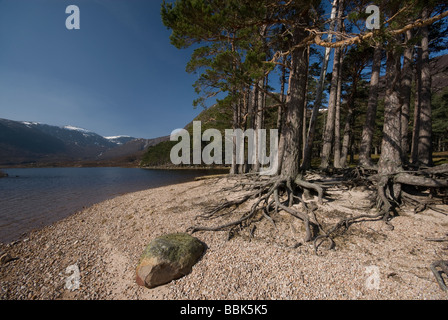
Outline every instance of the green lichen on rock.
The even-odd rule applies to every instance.
[[[204,252],[206,247],[202,242],[186,233],[177,233],[162,236],[152,241],[146,248],[141,257],[139,265],[137,268],[137,284],[151,288],[162,285],[186,275],[190,273],[194,264],[196,264]]]
[[[162,236],[152,241],[143,254],[143,258],[154,257],[168,261],[172,263],[178,263],[182,265],[184,260],[198,259],[203,254],[204,246],[199,240],[185,233],[177,233],[175,234],[170,234]]]

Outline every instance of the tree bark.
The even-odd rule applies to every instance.
[[[322,103],[323,94],[329,61],[332,48],[326,48],[320,76],[320,80],[318,86],[315,100],[312,113],[310,120],[308,132],[306,142],[305,140],[304,153],[302,166],[302,170],[308,170],[311,166],[312,152],[317,121],[319,113]],[[331,16],[330,30],[333,30],[335,25],[335,20],[337,12],[337,6],[338,0],[334,0],[332,9]],[[333,34],[328,35],[328,41],[332,41]]]
[[[300,48],[292,52],[291,59],[291,67],[289,80],[288,97],[287,95],[284,123],[281,134],[282,136],[280,150],[280,156],[282,156],[281,167],[281,177],[294,182],[299,173],[299,169],[301,149],[300,145],[302,129],[303,110],[304,110],[306,98],[306,91],[308,63],[308,57],[306,48]],[[303,28],[297,26],[294,32],[295,44],[304,38],[305,34]]]
[[[360,161],[360,165],[366,167],[371,167],[372,165],[371,157],[372,151],[373,138],[375,130],[375,122],[377,113],[378,99],[379,82],[382,58],[382,48],[378,46],[375,48],[372,66],[372,72],[370,86],[370,90],[369,94],[367,111],[365,123],[362,134],[362,138],[361,142],[359,159]]]
[[[282,72],[281,81],[281,102],[284,103],[285,103],[285,99],[286,95],[285,94],[286,74],[286,67],[287,59],[286,56],[283,60]],[[283,121],[283,106],[280,106],[278,109],[277,129],[281,132],[281,129]]]
[[[344,168],[347,166],[347,162],[348,152],[351,145],[352,133],[352,126],[354,115],[354,100],[357,93],[356,89],[357,85],[356,80],[353,85],[351,96],[348,102],[348,111],[345,123],[344,131],[344,135],[342,145],[341,156],[339,164],[340,168]]]
[[[413,164],[418,164],[418,146],[420,127],[420,120],[422,88],[422,79],[421,75],[422,65],[422,49],[418,47],[417,51],[417,55],[415,69],[415,106],[414,111],[413,130],[412,139],[411,158]]]
[[[255,99],[257,100],[256,103],[256,111],[254,125],[254,129],[257,134],[258,130],[262,129],[263,116],[264,108],[264,94],[261,90],[257,90],[257,93]],[[259,172],[260,168],[260,164],[258,158],[259,150],[260,146],[258,144],[258,140],[257,135],[255,138],[254,163],[252,167],[254,172]],[[264,79],[260,79],[257,84],[259,88],[264,88]]]
[[[341,162],[341,150],[340,129],[341,107],[342,85],[342,81],[341,76],[338,82],[338,86],[336,102],[335,126],[335,136],[334,141],[335,139],[334,148],[334,167],[336,168],[340,168],[342,167]],[[342,54],[340,58],[340,62],[342,65]]]
[[[431,74],[429,48],[429,28],[425,26],[422,30],[422,83],[421,98],[420,121],[420,126],[418,146],[418,162],[423,165],[432,167],[433,163],[432,150],[433,152],[432,139],[432,119],[431,96],[431,81],[432,83]],[[425,7],[422,14],[422,19],[428,19],[430,14],[429,9]]]
[[[401,146],[401,114],[400,91],[401,57],[396,48],[393,48],[388,51],[386,78],[387,78],[385,104],[384,125],[383,132],[382,149],[378,171],[380,175],[386,175],[396,173],[402,169]]]
[[[302,123],[303,123],[302,128],[302,142],[301,140],[302,146],[302,161],[306,153],[305,152],[307,135],[308,105],[308,88],[309,84],[308,79],[307,81],[305,91],[305,98],[303,114],[303,118]],[[310,60],[310,47],[307,47],[307,57],[308,63]],[[307,79],[309,78],[309,67],[307,70]]]
[[[342,52],[342,47],[335,48],[334,61],[330,93],[329,104],[328,102],[327,121],[323,137],[323,142],[321,162],[320,169],[327,169],[329,165],[330,157],[333,145],[335,125],[335,112],[339,78],[340,80],[340,70],[341,68],[340,59]],[[344,10],[344,2],[345,1],[341,0],[339,4],[338,13],[338,22],[337,31],[340,32],[342,31],[342,18]]]
[[[408,151],[409,153],[409,141],[408,136],[409,132],[410,112],[410,106],[412,87],[412,66],[414,50],[413,46],[408,45],[412,38],[412,31],[409,30],[406,34],[406,40],[407,46],[404,53],[404,57],[402,73],[401,90],[402,102],[401,119],[401,139],[402,157],[403,163],[409,163]]]

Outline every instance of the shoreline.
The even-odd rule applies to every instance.
[[[88,208],[120,196],[125,196],[137,192],[149,191],[165,186],[173,186],[194,181],[213,178],[223,176],[220,174],[207,175],[209,173],[203,173],[206,175],[188,178],[191,181],[179,181],[167,184],[161,184],[161,186],[147,187],[141,190],[121,192],[117,194],[111,195],[105,198],[99,199],[96,200],[87,204],[80,204],[78,209],[74,208],[67,214],[52,222],[48,222],[38,221],[35,227],[31,227],[26,231],[13,237],[9,237],[10,240],[4,241],[0,240],[0,244],[5,245],[19,241],[24,238],[27,238],[28,234],[34,232],[38,232],[43,229],[66,219],[73,215],[77,214]],[[52,167],[50,169],[76,169],[79,167]],[[14,178],[5,173],[4,177],[1,174],[4,173],[0,170],[0,178]],[[81,169],[109,168],[111,167],[82,167]],[[221,172],[221,169],[212,169],[208,170],[202,169],[199,171],[213,171]],[[160,171],[171,171],[175,169],[159,168]],[[18,169],[49,169],[47,168],[15,168]],[[126,169],[138,169],[143,170],[144,168],[137,167],[135,168],[123,168]],[[157,170],[150,168],[146,168],[148,170]],[[186,168],[182,170],[192,170],[187,168]],[[124,167],[115,167],[119,169]]]
[[[223,170],[221,171],[229,170],[230,172],[230,167],[224,166],[207,166],[193,165],[189,166],[181,165],[177,166],[173,165],[149,166],[141,166],[140,163],[136,164],[129,163],[99,162],[69,162],[65,163],[44,163],[22,164],[0,165],[0,170],[15,169],[27,169],[31,168],[35,169],[42,168],[99,168],[133,168],[138,169],[161,170]]]
[[[230,171],[229,167],[220,166],[214,167],[209,167],[203,166],[205,167],[199,166],[142,166],[141,169],[156,170],[194,170],[215,171]]]
[[[203,258],[193,269],[192,273],[165,286],[151,290],[139,287],[135,281],[135,271],[139,258],[147,244],[154,238],[167,233],[184,232],[190,227],[199,223],[216,224],[232,217],[224,216],[216,221],[197,221],[197,216],[210,204],[235,195],[219,191],[232,184],[232,180],[214,178],[172,185],[123,195],[94,205],[50,226],[32,232],[16,243],[0,246],[0,250],[17,259],[0,266],[0,299],[5,300],[27,299],[64,300],[297,300],[348,300],[352,299],[373,300],[413,300],[418,299],[447,300],[448,294],[440,290],[429,268],[431,263],[447,256],[446,244],[428,242],[423,239],[442,237],[447,233],[448,218],[431,210],[419,215],[403,215],[392,220],[395,230],[391,231],[381,222],[369,222],[351,226],[346,235],[337,239],[337,250],[325,251],[316,257],[312,244],[303,243],[304,229],[302,223],[282,214],[276,217],[277,231],[267,220],[259,223],[253,239],[249,240],[242,234],[227,242],[227,232],[200,232],[194,235],[206,244],[208,248]],[[349,201],[356,201],[357,208],[369,200],[369,192],[353,190],[341,193],[329,190],[330,194],[337,201],[326,201],[318,213],[319,217],[341,214]],[[73,292],[65,288],[67,279],[66,267],[79,266],[81,287]],[[370,266],[378,267],[379,287],[372,289],[365,285],[370,276],[366,272]],[[351,208],[346,214],[351,214],[358,209]],[[293,249],[293,243],[301,245]]]

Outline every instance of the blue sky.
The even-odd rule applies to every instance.
[[[174,129],[182,128],[202,111],[192,107],[192,101],[197,97],[192,86],[196,76],[186,73],[185,68],[192,52],[188,50],[178,50],[169,43],[170,31],[161,23],[160,8],[162,1],[153,0],[0,0],[0,118],[22,121],[34,121],[57,126],[71,125],[91,130],[105,136],[124,135],[146,138],[153,138],[170,134]],[[77,5],[80,10],[80,30],[68,30],[64,24],[68,16],[65,12],[67,5]]]
[[[104,136],[127,135],[142,138],[152,138],[168,135],[175,129],[182,128],[196,117],[203,109],[193,109],[192,103],[197,97],[192,86],[198,76],[186,73],[185,68],[193,50],[179,50],[170,44],[169,37],[171,32],[161,23],[160,10],[162,0],[0,0],[0,118],[22,121],[31,121],[60,126],[71,125],[94,131]],[[77,5],[80,10],[81,30],[67,30],[65,23],[68,16],[65,12],[68,5]],[[333,66],[330,61],[329,72]]]

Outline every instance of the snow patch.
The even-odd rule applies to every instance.
[[[25,125],[30,128],[33,126],[41,124],[37,122],[29,122],[25,121],[21,123]]]
[[[130,138],[130,136],[126,136],[122,135],[123,136],[118,136],[104,137],[105,139],[109,140],[113,140],[121,138]]]
[[[71,130],[72,131],[76,131],[84,133],[93,133],[90,131],[82,128],[71,126],[64,126],[63,129]]]

